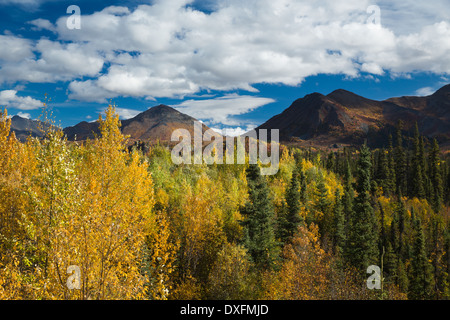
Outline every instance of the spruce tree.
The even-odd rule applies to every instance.
[[[425,249],[425,244],[424,235],[420,219],[416,219],[414,225],[414,242],[412,255],[411,268],[409,275],[409,283],[408,298],[412,300],[419,300],[430,299],[432,298],[433,280],[432,267],[428,259]]]
[[[401,193],[398,197],[396,207],[396,215],[398,218],[398,225],[397,223],[398,230],[398,252],[399,258],[405,257],[404,256],[404,238],[406,219],[407,213],[406,208],[402,199]]]
[[[244,244],[258,269],[268,269],[273,268],[278,254],[278,244],[275,239],[274,220],[274,210],[267,183],[265,178],[260,173],[260,167],[256,164],[250,164],[246,171],[249,199],[243,208],[240,209],[244,219],[241,224],[244,228]]]
[[[343,205],[340,191],[338,188],[335,193],[334,216],[334,242],[335,254],[340,258],[343,253],[344,248],[346,240],[345,227],[345,217]]]
[[[329,152],[326,163],[326,169],[331,172],[332,171],[334,170],[335,166],[335,161],[336,161],[334,152],[330,151],[332,152]]]
[[[327,196],[328,192],[327,188],[325,184],[323,176],[321,172],[319,175],[318,182],[316,186],[316,194],[317,200],[314,205],[315,215],[314,219],[318,225],[320,233],[322,237],[329,233],[331,225],[330,216],[330,209],[331,205],[330,201]],[[314,222],[311,219],[308,223]]]
[[[385,195],[390,194],[392,190],[391,189],[391,185],[389,181],[389,171],[388,158],[385,150],[381,149],[378,154],[378,158],[376,174],[375,178],[378,185],[379,186],[381,186]]]
[[[415,197],[421,199],[425,197],[425,183],[423,175],[423,160],[421,152],[421,145],[419,131],[417,121],[415,124],[413,145],[412,166],[410,182],[410,196]]]
[[[375,220],[374,211],[371,202],[370,190],[371,184],[370,180],[371,160],[371,154],[367,145],[363,145],[360,152],[360,157],[358,162],[357,181],[356,187],[357,195],[355,199],[354,213],[352,219],[351,229],[349,234],[348,245],[348,251],[347,258],[353,266],[363,274],[365,273],[368,266],[372,264],[378,264],[377,235],[375,231]]]
[[[302,221],[300,214],[301,204],[300,205],[301,198],[299,178],[299,174],[298,169],[295,169],[291,178],[290,183],[285,196],[286,202],[286,206],[285,215],[281,217],[279,225],[281,229],[280,236],[282,242],[285,243],[289,241],[292,237],[296,231],[298,227]]]
[[[403,125],[402,121],[399,121],[396,133],[395,161],[396,183],[398,193],[407,194],[407,164],[406,155],[403,146],[403,140],[402,133]]]
[[[346,221],[350,222],[353,214],[353,203],[355,195],[354,193],[353,184],[353,178],[350,166],[348,159],[346,161],[344,180],[344,192],[342,201],[345,218]]]
[[[438,142],[434,138],[432,148],[429,155],[429,171],[431,187],[431,199],[432,206],[435,212],[439,212],[442,204],[443,194],[443,188],[441,172],[440,159],[440,152]]]
[[[391,282],[396,283],[397,281],[397,266],[398,262],[397,257],[393,249],[390,241],[387,241],[385,248],[384,265],[384,271],[387,277],[387,280]]]
[[[396,170],[395,166],[394,151],[392,140],[392,135],[389,135],[389,142],[388,163],[388,173],[387,186],[390,192],[393,193],[396,191],[396,174],[395,170]]]
[[[306,175],[303,169],[303,165],[301,163],[301,165],[297,167],[297,168],[299,175],[300,193],[300,202],[304,205],[306,204],[307,188],[307,182]]]

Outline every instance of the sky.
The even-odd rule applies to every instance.
[[[40,117],[44,100],[57,124],[63,127],[74,125],[82,121],[95,121],[110,103],[115,104],[121,119],[128,119],[156,105],[165,104],[203,121],[211,127],[233,136],[254,128],[285,109],[295,100],[313,92],[328,94],[337,89],[345,89],[374,100],[407,95],[427,96],[450,82],[450,0],[416,1],[364,0],[180,0],[120,1],[0,0],[0,107],[8,108],[8,114],[34,119]]]

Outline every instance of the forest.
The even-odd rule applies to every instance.
[[[145,150],[127,147],[127,138],[121,133],[119,116],[111,105],[103,118],[99,117],[101,133],[97,138],[83,142],[68,142],[60,129],[49,126],[44,139],[30,138],[24,143],[18,141],[10,130],[10,120],[5,109],[0,114],[0,299],[48,300],[53,299],[112,299],[189,300],[204,299],[291,300],[372,299],[395,300],[450,299],[450,163],[437,142],[421,135],[418,129],[403,130],[401,122],[386,142],[385,148],[371,150],[366,145],[329,152],[311,148],[280,147],[280,166],[276,175],[262,176],[259,165],[189,165],[172,163],[170,149],[158,143]],[[369,265],[381,267],[381,289],[369,291],[367,283]],[[80,279],[76,289],[68,284],[70,266],[78,266]]]

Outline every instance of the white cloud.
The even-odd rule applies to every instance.
[[[255,92],[253,85],[259,83],[279,83],[287,85],[299,85],[308,76],[320,74],[340,74],[357,78],[362,72],[380,76],[387,72],[394,76],[407,76],[411,73],[424,71],[450,75],[450,30],[448,0],[420,3],[410,0],[393,2],[385,0],[376,1],[381,8],[381,25],[367,23],[368,16],[367,9],[374,2],[369,0],[331,0],[299,1],[295,0],[221,1],[208,0],[205,6],[215,10],[209,14],[193,9],[190,0],[158,0],[149,5],[140,5],[133,9],[122,6],[112,6],[82,17],[82,30],[69,30],[66,26],[67,15],[62,15],[53,25],[49,20],[39,19],[30,22],[35,27],[54,31],[59,38],[53,41],[43,39],[34,41],[12,36],[0,36],[0,83],[17,81],[32,82],[69,81],[69,99],[103,102],[107,99],[121,96],[151,99],[163,97],[187,97],[205,89],[226,91],[240,89]],[[218,110],[216,119],[230,120],[222,111]]]
[[[255,128],[251,126],[249,127],[244,128],[240,127],[227,127],[222,129],[216,128],[211,128],[215,131],[224,136],[230,136],[234,137],[242,135],[245,133],[254,129]]]
[[[26,97],[18,96],[16,90],[4,90],[0,92],[0,105],[5,106],[8,108],[13,108],[23,110],[33,110],[42,107],[42,102],[33,98],[28,96]]]
[[[434,88],[430,87],[424,87],[417,90],[415,91],[416,95],[421,96],[429,96],[435,93],[437,91]]]
[[[101,70],[103,66],[104,60],[97,51],[86,47],[82,44],[74,43],[63,44],[45,39],[41,39],[35,43],[33,49],[41,53],[39,59],[24,58],[17,62],[3,64],[0,70],[0,83],[5,82],[21,81],[36,82],[46,82],[65,81],[84,76],[96,76]],[[28,52],[20,52],[24,55]]]
[[[0,0],[0,4],[2,5],[7,4],[30,5],[34,5],[39,3],[42,1],[36,0]]]
[[[41,4],[45,2],[55,1],[57,0],[0,0],[0,5],[17,5],[25,7],[29,10],[36,10]]]
[[[30,113],[28,113],[18,112],[17,115],[18,116],[22,118],[29,119],[31,119],[31,117]]]
[[[36,30],[48,30],[54,32],[56,32],[56,28],[55,27],[49,20],[40,18],[31,21],[28,23],[34,26]]]
[[[275,102],[274,99],[251,96],[241,96],[234,94],[224,96],[212,99],[198,100],[187,100],[177,105],[172,105],[172,107],[195,118],[206,120],[213,124],[217,124],[219,123],[230,126],[236,126],[241,125],[241,121],[231,118],[234,116],[244,114],[249,112],[264,105]]]
[[[450,17],[449,4],[448,0],[419,1],[409,0],[396,1],[388,0],[379,0],[375,2],[381,7],[381,16],[382,24],[396,33],[396,34],[403,35],[415,33],[419,33],[424,26],[444,21],[450,21]]]
[[[125,120],[132,118],[136,116],[143,111],[134,110],[132,109],[120,108],[116,107],[115,109],[120,118],[120,119]]]
[[[16,63],[28,58],[33,58],[33,52],[32,41],[9,35],[0,35],[0,66],[10,63]]]

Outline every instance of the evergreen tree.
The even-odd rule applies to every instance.
[[[302,204],[306,204],[307,186],[306,176],[304,171],[303,169],[303,165],[301,164],[298,168],[299,177],[300,191],[300,201]]]
[[[444,260],[446,264],[446,273],[447,277],[446,281],[447,285],[447,289],[444,293],[444,294],[447,299],[450,298],[450,247],[450,221],[449,223],[448,221],[447,226],[445,233],[444,244],[444,249],[445,253],[444,256]]]
[[[407,214],[406,209],[404,204],[401,193],[398,197],[396,207],[396,217],[398,218],[397,222],[399,223],[397,224],[398,230],[398,250],[397,252],[400,258],[404,257],[404,238],[406,218]]]
[[[240,209],[244,219],[241,224],[244,228],[244,244],[258,269],[268,269],[273,268],[278,254],[278,245],[275,238],[274,223],[274,210],[269,193],[269,189],[265,177],[261,176],[259,166],[255,164],[251,164],[246,170],[246,174],[247,178],[249,199],[243,208]]]
[[[411,176],[410,181],[410,196],[415,197],[421,199],[425,197],[425,188],[424,183],[425,185],[423,174],[423,162],[422,164],[423,159],[421,153],[421,146],[418,125],[416,121],[414,132],[412,164]]]
[[[346,240],[345,227],[345,215],[343,211],[344,210],[342,202],[341,194],[338,188],[335,193],[334,216],[334,242],[335,254],[339,257],[342,255],[344,248]]]
[[[331,172],[332,171],[334,170],[335,164],[335,156],[334,152],[331,151],[328,155],[326,163],[326,169]]]
[[[354,213],[348,241],[348,251],[347,258],[353,266],[363,274],[365,273],[368,266],[372,264],[377,264],[378,259],[377,236],[375,232],[375,218],[370,196],[370,189],[371,185],[370,180],[371,156],[369,148],[363,144],[358,164],[357,182],[356,186],[357,196],[355,200]]]
[[[447,173],[443,176],[446,177],[446,181],[444,191],[445,196],[444,200],[447,205],[450,203],[450,162],[448,161],[447,160],[446,172]]]
[[[440,152],[438,142],[434,138],[432,148],[429,155],[429,171],[431,187],[431,201],[433,208],[435,212],[439,212],[442,204],[443,194],[443,188],[441,172],[440,161]]]
[[[445,258],[445,224],[442,216],[438,215],[433,215],[430,222],[431,229],[431,233],[430,237],[431,243],[430,253],[435,285],[436,298],[439,299],[444,295],[448,288],[447,277],[446,269],[447,269]]]
[[[411,270],[409,274],[409,283],[408,298],[412,300],[432,299],[433,280],[432,267],[428,260],[425,249],[425,244],[424,235],[420,219],[416,219],[414,225],[415,236],[411,264]]]
[[[403,125],[402,121],[399,121],[396,133],[395,163],[396,181],[397,190],[398,194],[407,194],[407,166],[406,155],[403,146],[403,140],[402,133]]]
[[[396,274],[397,272],[397,284],[401,292],[408,292],[409,284],[408,274],[407,269],[405,266],[405,264],[401,259],[400,261],[399,259]]]
[[[388,178],[386,184],[390,192],[393,193],[396,191],[396,174],[395,170],[396,170],[395,166],[394,151],[392,140],[392,135],[389,135],[389,141],[388,162]]]
[[[380,186],[381,186],[385,195],[391,193],[391,185],[389,182],[389,167],[387,155],[385,150],[381,149],[378,154],[377,170],[376,171],[375,179],[379,187]]]
[[[350,222],[353,214],[353,203],[355,195],[354,193],[353,184],[353,178],[350,166],[348,159],[346,161],[346,168],[344,178],[344,192],[342,201],[345,218],[346,221]]]
[[[285,198],[286,200],[286,211],[285,215],[281,219],[281,223],[279,223],[281,229],[280,237],[282,242],[285,243],[289,241],[297,230],[299,225],[302,221],[300,214],[301,205],[300,203],[301,199],[298,169],[295,169],[291,178],[289,187],[286,192]]]
[[[314,219],[317,223],[319,227],[319,231],[322,237],[330,233],[331,226],[332,222],[329,220],[331,215],[330,214],[330,209],[331,205],[330,201],[327,196],[328,192],[327,188],[325,184],[324,179],[321,173],[318,178],[319,180],[316,186],[316,194],[317,200],[314,205],[315,215]],[[309,224],[314,221],[308,221],[308,225]]]
[[[394,283],[397,281],[397,257],[394,251],[390,242],[388,240],[385,248],[384,263],[384,272],[386,275],[387,280]]]

